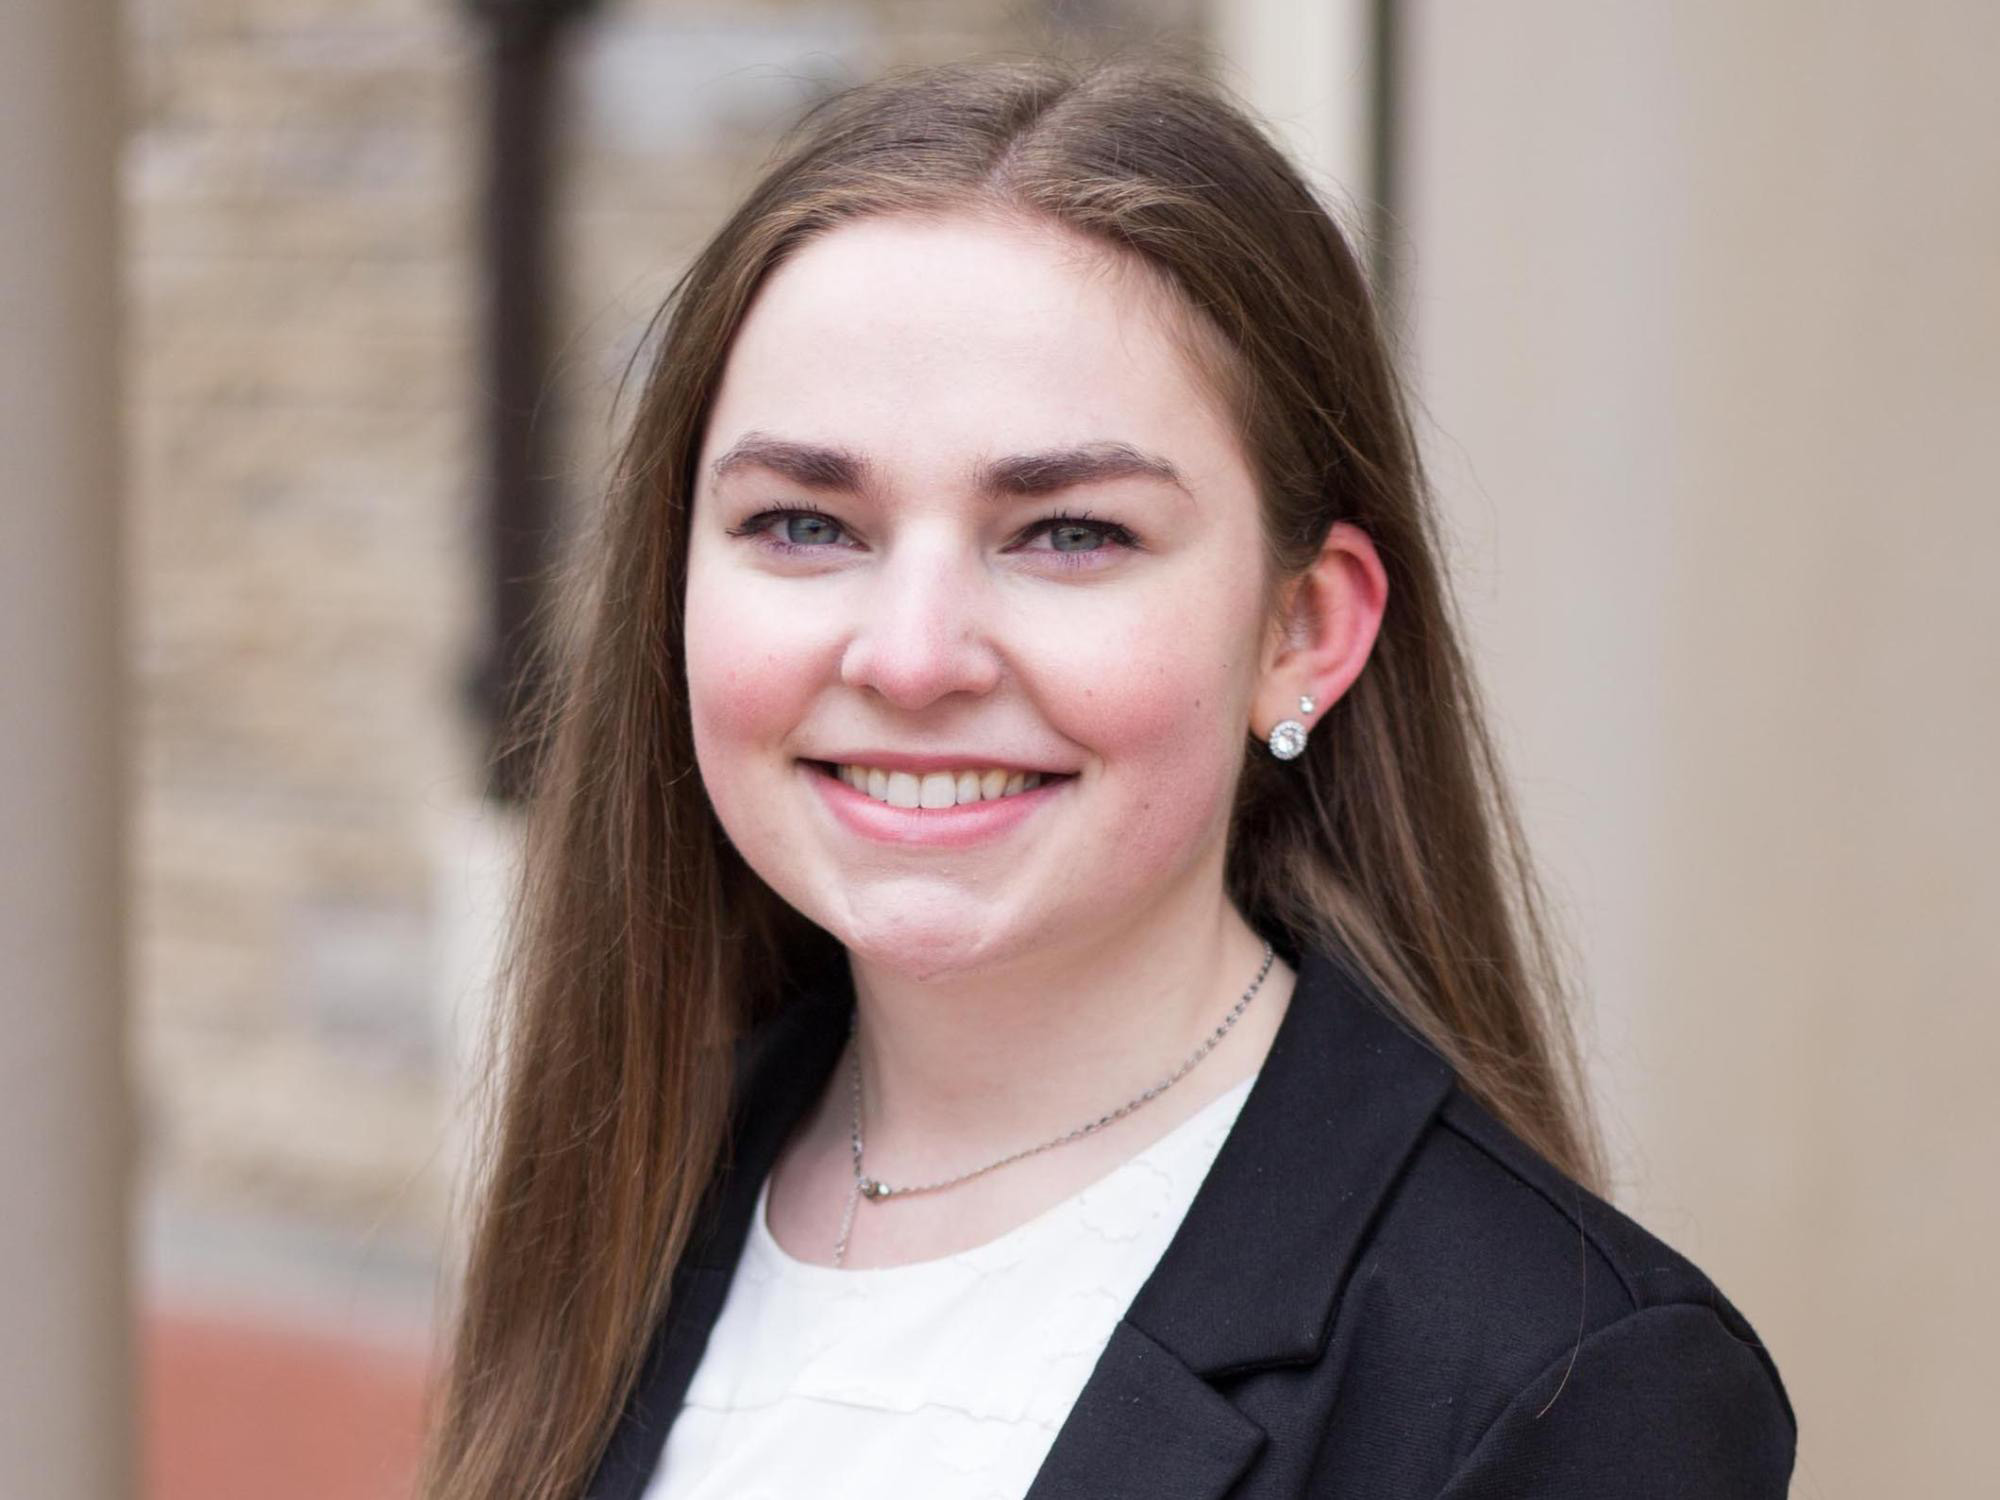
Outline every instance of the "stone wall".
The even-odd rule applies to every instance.
[[[460,792],[471,748],[456,704],[476,582],[470,518],[474,307],[466,244],[476,172],[468,123],[478,61],[470,34],[450,7],[409,0],[158,0],[131,12],[131,133],[126,166],[134,689],[137,699],[136,1053],[150,1171],[199,1192],[342,1215],[428,1213],[424,1154],[437,1132],[436,1053],[430,1023],[427,810]]]
[[[135,1058],[150,1181],[176,1198],[435,1236],[446,1201],[450,1070],[447,907],[482,748],[463,705],[480,601],[477,243],[482,53],[478,27],[448,0],[146,0],[130,10],[131,132],[126,170],[134,693],[138,701]],[[605,5],[575,30],[565,64],[565,169],[556,239],[563,268],[549,411],[578,504],[600,483],[616,422],[612,395],[653,306],[767,154],[775,127],[818,91],[895,64],[1029,45],[1054,31],[1115,39],[1194,22],[1197,5],[1029,5],[970,0],[745,5],[635,1]]]

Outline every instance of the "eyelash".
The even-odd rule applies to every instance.
[[[827,544],[797,544],[762,535],[773,521],[801,515],[818,517],[840,527],[841,523],[829,513],[816,507],[806,506],[770,509],[758,513],[727,533],[733,536],[760,537],[759,545],[781,554],[798,554],[831,550]],[[1097,532],[1116,547],[1130,550],[1137,548],[1137,538],[1125,527],[1115,522],[1093,519],[1089,511],[1060,513],[1038,519],[1029,526],[1026,536],[1038,535],[1044,529],[1064,525],[1080,525]],[[1046,549],[1066,567],[1081,568],[1099,566],[1087,559],[1109,548],[1095,548],[1075,553]]]

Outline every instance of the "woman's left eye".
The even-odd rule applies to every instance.
[[[1018,550],[1051,554],[1069,567],[1096,566],[1086,559],[1137,546],[1137,537],[1117,522],[1094,519],[1087,513],[1046,516],[1031,524],[1023,534],[1023,540],[1046,535],[1052,539],[1051,547],[1022,548]],[[728,533],[735,536],[757,536],[768,549],[793,555],[831,548],[843,527],[834,517],[818,509],[793,507],[762,511]]]
[[[1027,536],[1049,535],[1055,544],[1049,549],[1027,549],[1038,551],[1046,550],[1054,552],[1069,566],[1089,565],[1071,559],[1136,547],[1136,537],[1119,523],[1091,519],[1087,513],[1075,515],[1058,515],[1045,518],[1032,524]]]

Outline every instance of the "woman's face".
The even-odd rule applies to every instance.
[[[921,978],[998,964],[1216,910],[1231,799],[1246,747],[1263,637],[1260,521],[1254,481],[1232,426],[1175,342],[1160,289],[1087,242],[1055,229],[977,219],[868,218],[815,238],[765,282],[731,351],[700,453],[686,600],[687,667],[699,770],[722,825],[742,857],[781,896],[862,958]],[[857,788],[829,773],[832,764],[861,765]]]

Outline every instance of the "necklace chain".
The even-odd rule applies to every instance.
[[[1148,1088],[1121,1107],[1043,1143],[1016,1152],[968,1172],[936,1182],[906,1186],[893,1186],[864,1174],[861,1120],[862,1078],[858,1044],[854,1046],[858,1009],[851,1011],[849,1032],[853,1102],[851,1135],[855,1181],[846,1204],[834,1258],[835,1266],[843,1264],[856,1203],[863,1198],[872,1201],[938,1191],[975,1178],[1024,1158],[1063,1145],[1104,1128],[1147,1103],[1181,1079],[1215,1047],[1230,1030],[1264,982],[1274,958],[1273,946],[1266,940],[1261,969],[1224,1020],[1171,1076]]]

